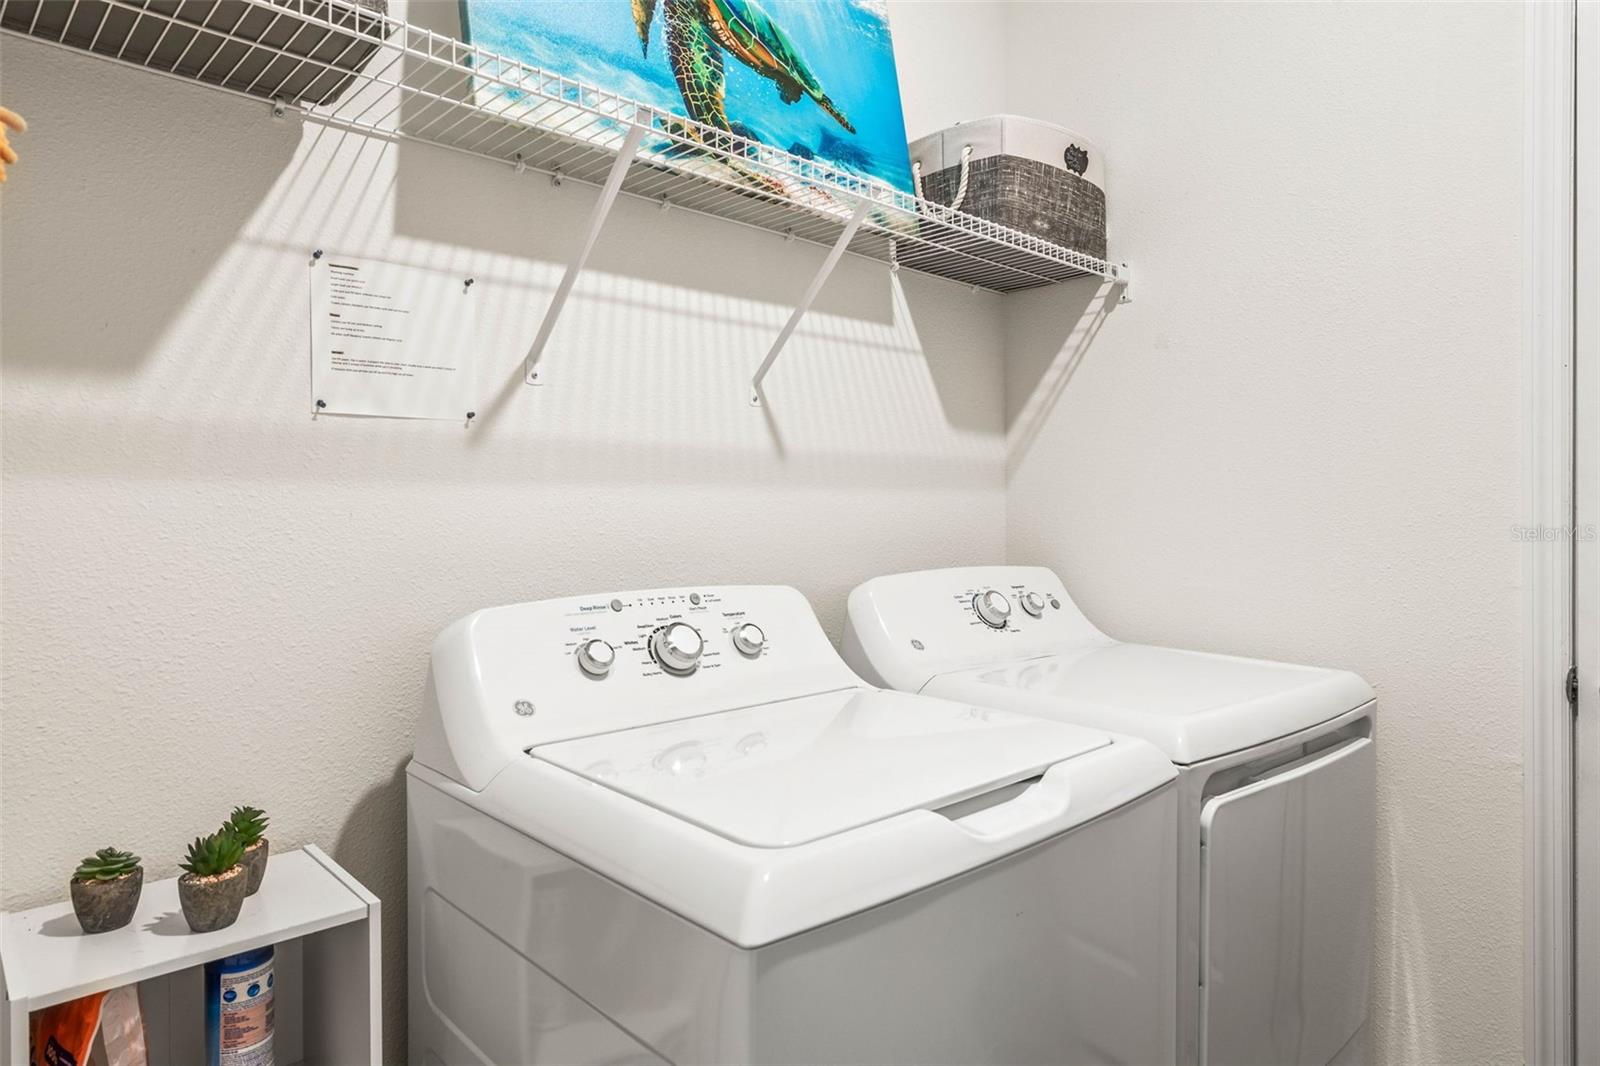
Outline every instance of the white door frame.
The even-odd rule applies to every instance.
[[[1586,530],[1600,518],[1600,350],[1600,3],[1578,4],[1575,60],[1576,106],[1575,137],[1575,258],[1574,342],[1581,451],[1576,452],[1578,515]],[[1581,686],[1575,730],[1575,1005],[1576,1062],[1600,1065],[1600,684],[1600,561],[1600,547],[1587,537],[1578,541],[1579,570],[1577,632]]]
[[[1573,278],[1573,177],[1575,0],[1526,5],[1523,418],[1524,760],[1525,801],[1524,1024],[1526,1059],[1530,1064],[1565,1064],[1573,1061],[1573,716],[1566,695],[1566,675],[1574,659],[1574,566],[1585,562],[1575,547],[1574,447]],[[1593,693],[1600,669],[1585,673],[1579,662],[1583,686]],[[1595,633],[1577,617],[1578,632]]]

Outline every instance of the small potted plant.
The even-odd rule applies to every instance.
[[[261,884],[266,870],[269,851],[269,842],[263,835],[269,821],[263,810],[249,806],[235,807],[224,826],[232,830],[244,848],[244,863],[247,873],[246,895],[255,895]]]
[[[194,932],[209,932],[227,927],[235,921],[244,902],[247,874],[242,862],[244,848],[230,828],[224,827],[212,835],[196,839],[188,848],[186,858],[179,866],[186,872],[178,879],[180,905],[187,923]]]
[[[107,846],[81,861],[70,882],[70,894],[75,914],[85,933],[92,934],[115,930],[128,924],[136,910],[142,891],[143,868],[137,855]]]

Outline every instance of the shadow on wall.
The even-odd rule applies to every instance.
[[[460,167],[440,165],[441,148],[412,141],[398,142],[394,226],[397,235],[519,258],[535,258],[565,267],[580,246],[596,199],[596,189],[570,179],[556,186],[547,175],[531,171],[521,174],[486,160],[461,158]],[[731,223],[709,223],[695,212],[676,208],[664,211],[652,208],[645,225],[623,224],[614,208],[588,261],[584,274],[623,276],[658,284],[689,288],[709,296],[782,305],[797,302],[805,284],[796,289],[790,270],[767,261],[822,254],[819,246],[785,240],[782,235],[752,229],[750,242],[757,246],[734,258],[717,254],[729,244],[719,231]],[[849,287],[829,283],[819,295],[812,311],[888,326],[894,322],[886,284]],[[483,213],[497,198],[484,197],[476,187],[496,173],[527,208],[485,226]]]
[[[1120,289],[1109,281],[1082,279],[1013,297],[1005,323],[1006,385],[1005,394],[1006,456],[1008,476],[1017,470],[1112,311],[1117,307]]]
[[[992,432],[993,417],[987,396],[968,387],[971,373],[967,365],[973,354],[964,347],[963,337],[944,330],[917,330],[917,321],[937,322],[943,293],[932,287],[903,285],[899,272],[889,275],[896,318],[910,334],[911,343],[922,353],[945,419],[951,426],[976,432]],[[1003,371],[1009,376],[1009,354]]]
[[[282,447],[305,451],[287,424],[228,412],[284,412],[299,401],[306,360],[304,275],[283,268],[316,246],[430,266],[471,269],[485,284],[485,319],[493,336],[479,362],[479,395],[540,396],[539,450],[477,461],[474,478],[579,477],[639,481],[667,475],[715,481],[748,478],[775,454],[794,484],[821,484],[840,477],[898,486],[980,484],[994,475],[980,440],[999,435],[996,397],[973,383],[993,371],[996,298],[918,276],[901,282],[875,261],[846,256],[768,379],[770,408],[755,416],[737,379],[755,368],[825,254],[821,247],[633,201],[619,204],[546,354],[560,397],[521,385],[519,356],[584,228],[596,191],[428,146],[347,133],[315,122],[272,121],[252,102],[51,52],[59,77],[33,79],[41,125],[6,215],[7,250],[33,248],[28,264],[11,255],[4,337],[7,373],[44,378],[90,373],[124,379],[134,387],[95,412],[94,434],[139,448],[39,447],[39,472],[215,476],[212,436],[223,421],[233,434],[263,438],[232,456],[258,457],[260,469],[230,468],[234,476],[283,477]],[[395,453],[350,455],[385,475],[459,482],[461,450],[427,447],[417,427],[386,427]],[[139,372],[162,350],[180,353],[190,372],[175,390],[139,391]],[[13,439],[59,440],[61,413],[24,407],[10,412]],[[85,111],[48,101],[78,77],[112,79],[103,107]],[[182,107],[183,128],[159,143],[138,135],[144,117]],[[464,441],[470,452],[531,425],[491,427],[486,416]],[[418,4],[417,12],[455,32],[455,5]],[[41,257],[36,250],[71,244],[82,254]],[[658,443],[680,437],[689,451],[675,457]],[[765,419],[766,449],[747,431]],[[219,403],[216,382],[226,381],[227,405]],[[8,40],[7,51],[43,47]],[[69,292],[116,295],[92,301]],[[203,416],[175,421],[179,409]]]
[[[353,202],[392,208],[395,238],[564,266],[580,240],[596,193],[575,181],[553,188],[543,174],[523,174],[412,142],[386,142],[295,119],[275,122],[233,97],[150,77],[118,77],[119,91],[99,94],[100,106],[75,113],[39,105],[28,110],[57,118],[37,130],[5,221],[9,247],[60,247],[64,253],[52,262],[9,262],[6,295],[14,306],[61,306],[63,291],[120,294],[114,305],[85,298],[74,303],[83,313],[53,323],[48,351],[28,342],[21,330],[5,332],[7,364],[12,370],[128,376],[158,349],[177,309],[214,279],[221,261],[241,240],[272,247],[249,234],[253,220],[268,220],[275,236],[316,231],[318,242],[361,244],[371,220],[346,214],[309,218],[319,202],[328,212]],[[725,226],[708,226],[690,211],[651,212],[648,227],[613,219],[590,259],[590,273],[696,290],[698,317],[717,318],[716,307],[756,301],[782,306],[796,301],[822,250],[775,234],[751,231],[761,246],[729,257]],[[895,306],[885,268],[878,284],[843,283],[843,271],[820,295],[813,310],[870,326],[893,327]],[[186,128],[205,131],[205,151],[174,156],[147,136],[148,116],[169,111],[176,96],[183,102]],[[237,286],[233,306],[213,310],[238,333],[262,314],[280,315],[297,308],[263,308],[257,287]],[[415,8],[447,33],[457,31],[455,4],[422,4]],[[393,152],[394,170],[362,161]],[[483,215],[508,202],[528,209],[499,210],[489,225]],[[71,232],[60,231],[60,218],[72,218]]]
[[[242,123],[237,99],[207,90],[188,89],[183,125],[208,131],[210,150],[202,157],[185,154],[180,163],[167,156],[162,136],[152,136],[152,118],[169,109],[173,84],[159,77],[125,77],[116,92],[93,92],[93,107],[34,106],[25,84],[9,86],[9,105],[40,117],[27,146],[26,166],[15,172],[4,237],[8,248],[54,248],[57,253],[43,261],[5,260],[5,299],[14,308],[61,306],[64,292],[77,312],[53,323],[48,348],[25,342],[22,329],[6,327],[1,341],[8,368],[36,366],[53,374],[128,376],[154,352],[169,324],[176,295],[197,291],[269,195],[301,145],[297,123],[262,120]],[[12,39],[3,48],[44,47]],[[19,316],[8,312],[3,326],[16,327]],[[28,199],[45,201],[49,206],[29,210]],[[102,297],[117,292],[114,304]]]
[[[399,761],[388,778],[366,791],[347,814],[332,849],[332,857],[381,900],[382,947],[382,1008],[385,1021],[385,1061],[401,1061],[408,987],[406,930],[407,926],[406,803],[406,759]]]
[[[578,184],[552,189],[502,166],[426,146],[412,146],[397,173],[402,145],[310,123],[269,121],[253,103],[57,52],[34,42],[5,42],[34,66],[26,97],[41,132],[6,207],[5,373],[18,383],[93,373],[118,381],[88,393],[78,412],[23,388],[7,410],[6,440],[27,443],[34,475],[255,479],[377,477],[460,485],[465,481],[741,482],[772,475],[775,455],[788,485],[943,487],[992,485],[999,417],[996,298],[916,275],[894,280],[885,265],[851,256],[838,266],[814,314],[803,322],[769,381],[770,409],[757,414],[746,405],[749,376],[825,253],[820,247],[622,201],[596,255],[618,273],[596,268],[580,284],[546,356],[553,388],[522,386],[522,357],[561,271],[552,259],[567,254],[596,193]],[[486,399],[507,383],[528,417],[479,421],[457,446],[440,447],[437,425],[389,422],[379,427],[330,418],[308,437],[306,275],[313,246],[439,269],[469,269],[481,283],[479,394]],[[444,245],[390,232],[397,199],[407,187],[439,195],[437,227],[456,239]],[[161,143],[122,134],[145,114],[184,108],[200,118]],[[116,82],[86,128],[62,88],[95,75]],[[708,277],[721,287],[765,290],[772,304],[700,289]],[[675,285],[644,280],[630,270],[636,258],[657,276],[686,263]],[[479,251],[510,233],[527,238],[516,256]],[[143,380],[157,352],[171,362],[152,389]],[[79,256],[39,254],[68,240],[91,251]],[[126,181],[100,178],[109,146]],[[94,229],[62,225],[61,206]],[[298,462],[334,449],[340,462]]]

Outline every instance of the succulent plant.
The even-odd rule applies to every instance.
[[[243,856],[244,846],[230,826],[224,826],[215,833],[195,840],[188,848],[185,860],[179,864],[184,871],[197,876],[212,876],[225,873],[239,864]]]
[[[83,859],[72,877],[79,881],[110,881],[138,868],[141,861],[139,857],[127,851],[106,847]]]
[[[253,845],[262,838],[268,824],[268,818],[263,810],[249,806],[240,806],[234,808],[229,818],[224,824],[224,828],[231,829],[242,845],[247,848]]]

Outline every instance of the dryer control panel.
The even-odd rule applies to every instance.
[[[850,596],[844,654],[851,667],[870,683],[915,692],[938,674],[957,669],[1047,655],[1069,648],[1109,641],[1078,609],[1053,571],[1037,567],[995,566],[923,571],[875,578],[857,587]]]
[[[531,746],[860,685],[827,638],[806,599],[794,589],[781,586],[706,586],[592,594],[481,610],[451,625],[436,638],[432,654],[432,698],[417,739],[418,760],[477,789],[509,760]]]

